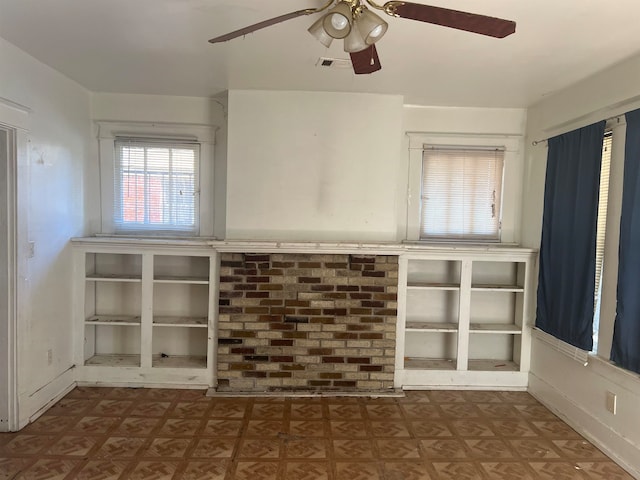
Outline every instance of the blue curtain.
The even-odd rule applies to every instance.
[[[620,233],[617,302],[617,307],[611,356],[611,360],[624,368],[640,373],[640,109],[626,114],[626,135],[624,169],[623,194]]]
[[[602,149],[605,121],[549,139],[544,201],[542,236],[541,243],[536,326],[563,341],[582,349],[590,351],[593,345],[592,330],[594,308],[596,231]]]

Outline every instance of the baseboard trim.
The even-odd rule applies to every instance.
[[[552,386],[534,374],[530,373],[529,380],[529,393],[579,433],[585,437],[617,463],[636,479],[640,479],[640,449],[603,423]]]
[[[67,370],[51,381],[31,394],[22,396],[19,401],[19,411],[20,415],[18,429],[21,429],[38,418],[50,408],[54,404],[60,400],[76,386],[74,367]]]

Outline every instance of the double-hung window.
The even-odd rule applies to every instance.
[[[500,147],[484,147],[424,145],[422,161],[422,177],[420,211],[420,239],[427,240],[482,241],[500,241],[501,223],[502,190],[505,149]]]
[[[181,140],[116,137],[115,142],[113,219],[116,233],[127,233],[146,232],[197,235],[199,228],[199,171],[200,143]]]

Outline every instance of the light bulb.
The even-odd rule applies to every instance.
[[[331,23],[333,27],[337,30],[342,30],[346,28],[348,24],[348,19],[344,16],[340,14],[334,13],[331,17]]]
[[[369,36],[373,38],[377,38],[379,36],[383,33],[383,26],[381,25],[377,25],[369,34]]]

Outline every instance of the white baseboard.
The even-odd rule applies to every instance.
[[[18,428],[21,429],[38,418],[52,406],[73,389],[76,385],[74,367],[68,369],[50,382],[33,393],[22,395],[19,399],[19,423]]]
[[[610,457],[636,479],[640,479],[640,449],[635,445],[600,421],[579,405],[575,403],[549,384],[535,375],[531,373],[529,377],[529,393],[558,416],[575,430],[586,438]]]

